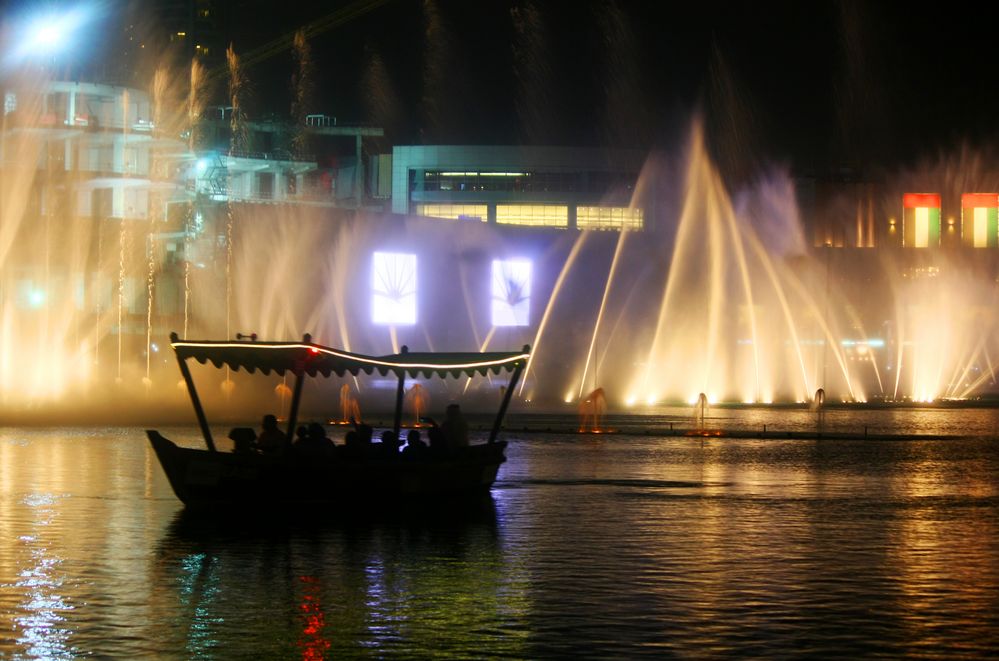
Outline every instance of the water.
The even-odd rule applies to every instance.
[[[510,435],[509,456],[489,503],[457,517],[429,515],[420,521],[366,521],[301,510],[285,521],[198,520],[183,515],[139,429],[2,429],[0,436],[0,658],[120,657],[215,658],[498,656],[533,658],[573,654],[607,657],[662,656],[986,656],[999,645],[999,442],[993,434],[960,439],[879,441],[695,439],[655,436]],[[932,411],[829,412],[831,423],[847,427],[863,423],[850,415],[887,417],[897,432],[995,428],[999,410]],[[758,411],[752,414],[779,426],[787,411]],[[196,438],[195,429],[170,429],[167,436]]]

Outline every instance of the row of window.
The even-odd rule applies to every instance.
[[[576,206],[576,228],[583,230],[620,230],[638,231],[643,229],[644,223],[643,209],[624,207]],[[496,224],[562,228],[567,228],[569,223],[569,207],[565,205],[509,205],[497,204],[496,209]],[[416,204],[416,215],[457,220],[474,220],[484,222],[488,221],[488,206],[484,204]]]
[[[410,170],[410,191],[415,192],[547,192],[567,192],[603,195],[614,192],[632,190],[638,177],[637,172],[583,171],[561,172],[525,171],[521,172],[475,171]]]

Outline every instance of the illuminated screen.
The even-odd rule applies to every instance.
[[[374,252],[372,262],[372,320],[374,324],[393,325],[415,325],[417,318],[417,258],[415,254]]]
[[[493,260],[492,265],[492,326],[528,326],[530,313],[531,262],[523,259],[515,260]]]

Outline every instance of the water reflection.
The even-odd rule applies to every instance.
[[[19,569],[16,583],[11,588],[22,597],[13,620],[18,643],[30,657],[57,659],[74,657],[69,645],[70,629],[66,626],[64,613],[72,608],[62,594],[64,577],[61,558],[50,548],[45,529],[53,524],[56,515],[58,496],[46,493],[34,493],[21,500],[27,516],[23,526],[34,534],[19,534],[16,564]]]
[[[233,520],[179,513],[158,546],[154,590],[176,604],[166,607],[181,619],[170,624],[187,632],[183,648],[196,657],[214,649],[228,656],[252,655],[317,658],[369,651],[373,654],[399,653],[426,656],[443,652],[458,656],[474,655],[484,650],[524,657],[523,640],[509,634],[512,625],[525,617],[527,579],[504,550],[496,503],[490,499],[471,510],[427,513],[423,518],[393,517],[372,522],[360,518],[318,517],[306,514]],[[154,637],[172,635],[154,624]]]
[[[283,516],[199,517],[183,513],[157,465],[151,465],[142,430],[0,430],[0,631],[0,658],[114,657],[319,658],[338,656],[468,657],[486,654],[528,658],[577,655],[629,658],[637,655],[858,656],[986,655],[999,635],[994,596],[999,593],[999,440],[993,437],[916,441],[697,439],[637,435],[513,437],[492,498],[465,511],[409,509],[374,519],[351,501],[324,512],[306,508]],[[966,412],[982,423],[995,412]]]

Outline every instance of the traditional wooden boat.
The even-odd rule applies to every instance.
[[[529,349],[526,345],[521,352],[487,353],[410,353],[404,346],[401,353],[376,358],[314,344],[308,334],[299,342],[215,341],[181,341],[174,332],[171,340],[207,449],[183,448],[151,429],[146,433],[177,497],[190,508],[301,503],[336,503],[346,508],[358,503],[396,506],[411,496],[452,498],[487,492],[496,478],[499,467],[505,460],[506,443],[497,438],[514,389],[528,360]],[[512,371],[510,379],[486,443],[409,457],[375,452],[352,454],[338,451],[322,457],[297,455],[293,452],[277,456],[248,452],[221,452],[217,448],[187,363],[189,359],[235,370],[294,375],[295,380],[288,422],[288,438],[293,437],[305,378],[368,374],[395,375],[398,379],[393,430],[399,434],[406,377],[457,376]]]

